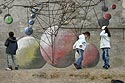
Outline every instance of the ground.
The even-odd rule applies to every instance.
[[[111,83],[111,80],[114,79],[121,80],[125,82],[125,67],[113,68],[111,66],[111,68],[107,70],[100,67],[101,68],[96,67],[90,68],[86,68],[79,70],[75,69],[73,65],[70,66],[65,68],[56,68],[49,65],[45,65],[43,68],[39,69],[23,69],[17,70],[7,71],[3,69],[0,70],[0,83]]]

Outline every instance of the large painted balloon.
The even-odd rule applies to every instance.
[[[57,26],[53,26],[53,27],[48,28],[42,36],[41,39],[40,43],[41,47],[41,51],[42,55],[46,61],[50,64],[55,67],[62,68],[66,67],[72,64],[75,60],[75,55],[74,57],[75,51],[72,50],[72,47],[77,38],[76,38],[75,34],[71,31],[73,30],[66,29],[62,29]]]
[[[100,56],[99,57],[99,52],[97,48],[94,44],[90,43],[87,43],[87,46],[85,50],[84,51],[84,55],[82,63],[83,67],[86,67],[87,68],[96,66],[98,64]],[[77,61],[79,57],[80,57],[78,53],[76,52],[75,56],[76,60]]]
[[[84,58],[82,62],[83,66],[86,67],[93,67],[97,65],[99,61],[99,52],[97,48],[94,44],[88,43],[86,48],[84,52]]]
[[[38,43],[34,37],[26,36],[28,37],[24,37],[18,40],[18,45],[17,56],[17,60],[20,68],[25,69],[34,69],[43,67],[45,65],[46,61],[43,59],[39,49],[40,47]]]

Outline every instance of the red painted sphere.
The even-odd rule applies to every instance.
[[[61,27],[58,31],[58,26],[56,26],[54,27],[48,28],[42,36],[41,39],[40,43],[41,47],[40,49],[42,54],[42,55],[47,62],[48,63],[55,67],[62,68],[66,67],[70,65],[72,65],[72,64],[75,60],[75,50],[74,52],[72,47],[74,43],[77,39],[77,38],[73,32],[71,31],[73,30],[65,29],[61,29]]]
[[[112,4],[111,8],[114,9],[116,9],[116,4]]]
[[[99,60],[99,52],[97,48],[94,44],[89,43],[88,45],[87,43],[87,46],[85,50],[84,51],[84,57],[82,63],[84,67],[93,67],[97,65]]]
[[[106,20],[110,20],[111,18],[111,14],[110,13],[106,13],[104,17]]]

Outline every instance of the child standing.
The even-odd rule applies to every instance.
[[[16,60],[16,56],[15,58],[16,54],[16,51],[18,47],[17,41],[15,36],[14,38],[14,32],[12,32],[10,31],[8,35],[9,35],[9,39],[8,37],[5,42],[6,50],[7,58],[7,62],[8,68],[5,69],[8,70],[13,70],[12,66],[13,68],[13,63],[15,67],[15,70],[18,70],[18,66]]]
[[[76,49],[78,53],[80,56],[76,62],[75,64],[74,62],[74,66],[77,68],[75,69],[82,69],[82,61],[84,57],[84,51],[86,47],[86,39],[88,38],[89,40],[90,36],[90,32],[86,32],[84,33],[80,35],[79,34],[79,39],[77,40],[73,46],[73,49]]]
[[[109,29],[108,30],[107,26],[103,26],[102,29],[101,33],[100,34],[101,39],[100,42],[100,47],[102,50],[102,58],[104,62],[104,64],[103,68],[107,69],[110,68],[110,64],[109,60],[110,62],[109,58],[110,46],[110,37],[111,37]]]

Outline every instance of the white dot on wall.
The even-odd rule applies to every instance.
[[[125,10],[122,11],[122,15],[125,19]]]
[[[125,8],[125,0],[123,0],[122,7]]]

